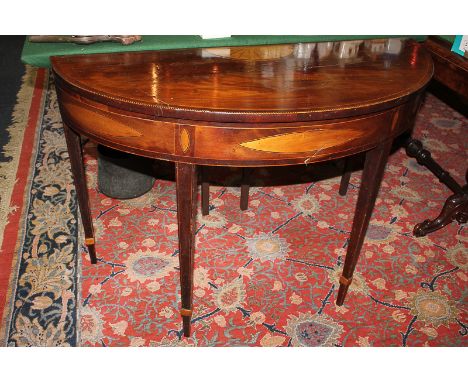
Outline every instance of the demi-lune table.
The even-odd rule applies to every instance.
[[[373,209],[393,139],[411,128],[425,87],[432,76],[433,68],[431,58],[423,48],[414,41],[401,39],[382,39],[377,40],[287,44],[262,46],[186,49],[52,57],[52,64],[58,98],[85,235],[85,240],[92,262],[96,263],[95,239],[86,183],[80,136],[85,136],[102,145],[133,154],[175,162],[181,293],[181,307],[184,335],[189,337],[192,312],[192,292],[194,261],[194,239],[197,193],[197,165],[249,167],[306,164],[345,157],[365,151],[365,161],[355,214],[336,303],[342,306],[352,278]]]

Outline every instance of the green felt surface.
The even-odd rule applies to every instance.
[[[193,35],[161,35],[157,36],[142,36],[142,41],[126,46],[116,43],[110,42],[96,43],[88,45],[82,45],[71,43],[31,43],[26,39],[21,58],[23,62],[34,66],[45,67],[50,67],[50,57],[58,55],[86,54],[152,50],[158,50],[211,47],[230,46],[257,45],[306,42],[315,42],[349,40],[355,40],[388,37],[398,37],[396,36],[375,36],[371,35],[359,36],[348,35],[344,36],[334,35],[329,36],[321,35],[320,36],[308,35],[242,35],[213,39],[202,39],[201,36]],[[415,40],[420,41],[424,40],[427,36],[410,36]]]

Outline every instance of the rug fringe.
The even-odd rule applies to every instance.
[[[14,210],[15,206],[10,206],[10,202],[14,186],[16,182],[16,175],[18,167],[24,134],[26,128],[33,95],[35,81],[37,74],[37,69],[26,64],[26,71],[22,78],[22,83],[16,98],[16,103],[12,115],[12,123],[8,126],[6,130],[9,135],[9,141],[4,145],[3,152],[5,156],[11,158],[10,162],[0,162],[0,188],[2,192],[0,196],[0,249],[2,246],[5,227],[8,223],[8,216]]]

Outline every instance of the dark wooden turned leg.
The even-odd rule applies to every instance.
[[[81,141],[80,136],[64,124],[64,130],[71,166],[77,197],[85,234],[85,241],[90,257],[91,263],[96,265],[97,261],[95,247],[95,239],[91,212],[89,202],[89,198],[84,167]]]
[[[423,222],[418,224],[414,227],[413,234],[417,237],[422,237],[430,233],[438,230],[444,227],[454,221],[458,221],[458,223],[463,224],[468,221],[468,186],[463,193],[451,195],[446,201],[438,217],[433,220],[426,220]]]
[[[350,164],[350,160],[351,159],[348,158],[344,159],[344,166],[340,184],[339,193],[341,196],[345,196],[347,193],[348,188],[351,175]]]
[[[364,168],[351,233],[342,275],[340,278],[340,285],[336,304],[340,306],[343,304],[350,284],[351,284],[354,270],[358,260],[375,203],[389,153],[393,142],[390,140],[382,143],[366,153]]]
[[[190,325],[192,313],[192,300],[193,278],[194,256],[194,240],[196,216],[197,178],[196,166],[191,164],[176,163],[176,186],[179,251],[181,294],[181,314],[183,321],[183,328],[184,336],[190,337]]]
[[[439,180],[439,181],[447,186],[451,190],[455,193],[462,193],[463,191],[461,186],[451,177],[450,173],[446,171],[436,162],[432,158],[431,154],[428,150],[424,149],[422,143],[415,139],[409,139],[406,143],[406,152],[409,157],[414,157],[420,165],[422,165],[429,169]]]
[[[241,188],[240,205],[240,209],[244,211],[248,209],[249,195],[249,177],[251,172],[251,168],[243,168],[242,171]]]
[[[439,216],[433,220],[428,219],[421,223],[414,225],[413,234],[417,237],[421,237],[438,230],[455,220],[462,224],[468,220],[468,185],[461,186],[451,177],[450,173],[446,171],[436,162],[432,159],[431,154],[428,150],[424,149],[422,144],[419,140],[413,139],[409,139],[406,143],[406,151],[407,155],[416,159],[419,164],[424,166],[430,170],[439,180],[455,193],[448,198],[445,203]],[[468,170],[466,176],[468,183]]]

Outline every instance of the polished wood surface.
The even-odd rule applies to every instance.
[[[432,75],[432,64],[428,55],[420,45],[412,41],[395,39],[391,40],[370,40],[365,42],[311,43],[273,46],[188,49],[161,51],[53,57],[51,60],[57,83],[87,97],[123,109],[138,112],[153,117],[176,118],[216,121],[286,122],[347,117],[361,113],[379,111],[402,103],[407,96],[420,89]]]
[[[451,43],[435,36],[430,36],[424,43],[425,48],[432,56],[434,64],[434,79],[438,81],[465,99],[465,102],[468,102],[468,59],[457,54],[451,51]]]
[[[179,236],[179,257],[180,269],[181,291],[181,315],[183,319],[183,331],[185,336],[190,336],[190,324],[192,313],[192,299],[195,244],[196,212],[197,190],[197,173],[195,165],[180,163],[176,163],[177,203],[178,234]]]
[[[349,242],[339,289],[336,304],[340,307],[343,303],[351,282],[353,275],[365,237],[377,196],[387,160],[392,144],[392,140],[385,140],[371,150],[366,153],[365,161],[359,193]]]
[[[418,93],[413,93],[405,104],[376,113],[347,118],[320,121],[285,123],[221,123],[201,121],[144,118],[138,115],[89,100],[78,94],[74,94],[57,84],[57,91],[60,101],[62,120],[77,131],[101,144],[130,153],[167,160],[206,165],[259,166],[311,163],[323,160],[342,157],[364,151],[373,147],[384,137],[395,137],[407,128],[408,122],[419,101]]]
[[[86,231],[91,219],[82,166],[76,165],[82,160],[76,137],[84,135],[100,144],[129,153],[176,162],[176,178],[183,333],[189,336],[192,311],[192,295],[197,171],[199,167],[223,165],[245,167],[305,164],[346,157],[362,152],[367,152],[364,172],[338,296],[337,304],[343,304],[361,250],[393,138],[412,128],[424,89],[432,75],[432,60],[421,46],[411,41],[392,39],[384,40],[236,48],[192,49],[161,52],[140,52],[119,54],[53,57],[52,61],[60,110],[66,129],[68,149]],[[247,172],[243,180],[241,209],[248,208],[248,176]],[[205,182],[201,208],[204,214],[209,213],[208,186]],[[341,188],[343,192],[347,182],[346,177]],[[88,241],[94,252],[94,242]]]
[[[420,223],[416,224],[413,230],[413,234],[418,237],[421,237],[438,230],[444,227],[451,222],[456,221],[460,224],[464,224],[468,222],[468,169],[465,174],[466,184],[463,186],[459,185],[454,178],[437,163],[432,157],[430,152],[424,148],[420,141],[411,138],[406,143],[406,152],[408,156],[416,158],[417,162],[430,170],[438,179],[442,183],[448,187],[454,194],[449,197],[444,204],[440,213],[437,217],[431,220],[427,219]]]

